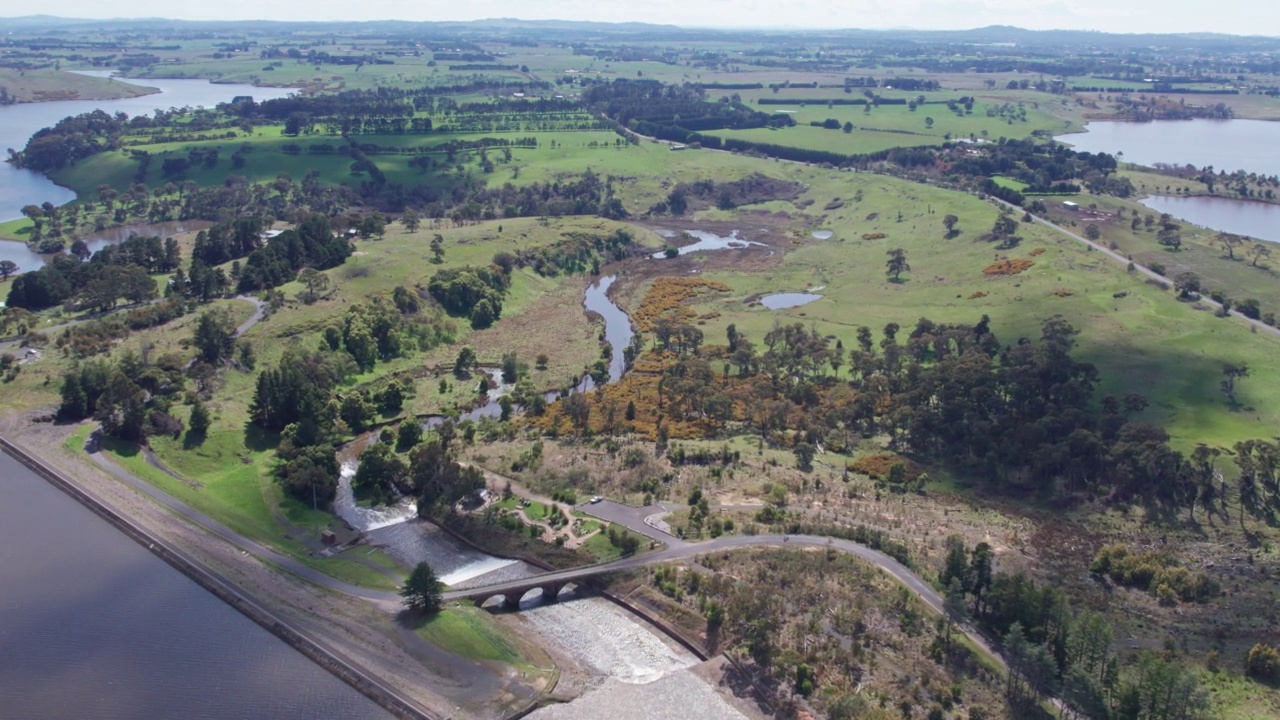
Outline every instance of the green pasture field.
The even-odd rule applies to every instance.
[[[406,48],[388,45],[382,41],[362,42],[342,37],[337,44],[315,48],[337,57],[348,55],[363,55],[385,51],[392,53],[382,58],[391,60],[392,64],[343,65],[332,63],[316,65],[303,59],[260,57],[256,48],[248,53],[236,53],[224,58],[215,58],[212,44],[184,40],[181,50],[148,50],[162,61],[154,65],[131,70],[126,76],[134,78],[205,78],[215,81],[304,88],[310,91],[331,91],[457,82],[461,79],[478,75],[519,80],[524,76],[518,71],[449,71],[450,61],[439,61],[431,65],[433,53],[425,48],[420,55],[404,54]],[[262,40],[260,47],[277,44],[286,47],[294,45],[288,37],[275,40]],[[506,58],[497,58],[493,64],[521,64]],[[451,64],[464,64],[461,60]]]
[[[1027,184],[1009,177],[1003,176],[996,176],[991,179],[999,186],[1020,192],[1026,188]]]
[[[135,146],[154,154],[146,180],[151,188],[164,187],[167,183],[191,180],[201,185],[219,184],[230,174],[240,175],[252,182],[271,182],[284,172],[297,181],[313,169],[319,172],[322,183],[355,185],[370,179],[366,173],[351,171],[352,158],[346,155],[309,153],[307,148],[313,144],[343,145],[341,137],[324,135],[284,136],[282,126],[259,126],[248,136],[239,131],[234,139],[163,143]],[[538,138],[538,148],[511,148],[513,159],[509,166],[532,167],[564,166],[564,172],[580,172],[584,158],[589,161],[598,153],[612,152],[619,135],[609,131],[555,132],[520,131],[484,133],[434,133],[422,135],[358,135],[360,142],[389,147],[431,147],[455,140]],[[95,199],[98,186],[104,184],[119,188],[131,185],[139,164],[122,150],[101,153],[51,174],[52,179],[76,191],[83,199]],[[440,168],[425,171],[408,167],[413,155],[374,154],[369,157],[387,175],[387,181],[413,185],[440,182]],[[214,167],[195,165],[181,175],[165,176],[161,169],[165,159],[173,157],[185,158],[190,148],[217,149],[220,155]],[[466,150],[457,156],[464,166],[477,173],[478,153]],[[232,166],[231,156],[246,144],[251,147],[241,168]],[[504,167],[501,148],[490,148],[487,153],[498,169]],[[283,146],[297,144],[303,149],[298,155],[284,152]],[[446,163],[445,152],[439,151],[428,154],[437,162]]]
[[[756,105],[757,109],[766,112],[790,111],[798,126],[778,129],[718,130],[705,133],[709,135],[848,154],[870,153],[897,147],[940,145],[948,139],[979,137],[994,140],[1000,137],[1020,139],[1030,136],[1035,130],[1064,131],[1064,121],[1026,105],[1027,121],[987,117],[986,111],[992,104],[978,102],[971,115],[958,116],[943,105],[922,105],[912,112],[908,106],[886,105],[873,108],[865,113],[866,106],[786,105]],[[820,122],[829,118],[837,120],[842,126],[847,122],[855,126],[852,132],[809,126],[810,122]],[[925,118],[933,118],[931,128]]]
[[[1100,395],[1140,392],[1152,402],[1145,417],[1167,428],[1183,450],[1202,442],[1227,446],[1280,424],[1279,339],[1249,332],[1242,322],[1219,318],[1175,300],[1173,295],[1126,273],[1124,267],[1047,228],[1022,226],[1023,243],[1013,251],[1001,252],[975,238],[990,229],[998,210],[973,197],[881,177],[791,166],[787,176],[810,185],[805,197],[819,207],[839,196],[846,206],[827,214],[820,226],[837,232],[831,241],[809,239],[806,226],[792,235],[792,245],[777,266],[762,272],[708,271],[706,276],[726,282],[734,289],[727,300],[712,300],[697,309],[721,313],[704,327],[709,342],[719,342],[729,322],[758,342],[778,321],[811,324],[854,347],[857,327],[866,324],[878,332],[890,320],[909,330],[921,316],[937,322],[976,323],[984,314],[991,316],[993,331],[1006,343],[1037,337],[1043,320],[1061,314],[1080,331],[1077,355],[1100,368]],[[819,288],[824,299],[798,308],[771,311],[748,301],[762,294]],[[1254,374],[1244,381],[1238,407],[1230,406],[1218,388],[1223,362],[1247,362]],[[1035,265],[1018,276],[988,278],[982,270],[999,256],[1033,259]],[[905,248],[912,271],[899,283],[888,282],[883,271],[887,249]],[[958,215],[960,236],[947,241],[941,222],[944,214]],[[863,240],[863,233],[885,232],[886,239]],[[850,202],[859,189],[864,194],[861,202]]]
[[[475,607],[457,605],[448,607],[418,622],[414,631],[423,639],[435,646],[472,660],[491,661],[511,665],[529,666],[498,629],[485,611]]]
[[[1259,260],[1256,268],[1248,252],[1250,247],[1263,241],[1247,242],[1234,250],[1234,261],[1221,246],[1213,242],[1219,232],[1175,219],[1181,226],[1182,246],[1177,250],[1162,246],[1157,241],[1160,214],[1136,202],[1105,196],[1076,196],[1071,199],[1085,206],[1074,212],[1063,209],[1058,198],[1042,198],[1050,209],[1049,218],[1083,235],[1087,224],[1096,224],[1102,233],[1100,241],[1144,266],[1163,265],[1170,282],[1183,272],[1192,272],[1199,276],[1206,292],[1221,288],[1232,300],[1258,299],[1263,313],[1271,312],[1280,315],[1280,287],[1276,282],[1276,272],[1280,265],[1280,249],[1273,243],[1261,243],[1272,250],[1273,256]],[[1142,218],[1152,214],[1157,219],[1150,230],[1143,224],[1136,231],[1131,229],[1133,212]],[[1175,187],[1188,187],[1193,191],[1206,188],[1198,182],[1177,180]],[[1154,179],[1171,181],[1175,179],[1149,175]],[[1117,217],[1120,210],[1126,212],[1123,218]]]

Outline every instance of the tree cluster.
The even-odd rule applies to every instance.
[[[121,298],[137,304],[157,296],[156,282],[149,276],[149,267],[154,272],[163,272],[176,268],[180,260],[176,244],[171,238],[169,248],[158,237],[146,238],[135,236],[116,246],[109,246],[96,253],[85,263],[76,255],[57,256],[43,267],[20,275],[11,284],[7,300],[7,306],[36,311],[63,304],[103,311],[113,309]]]
[[[328,218],[314,214],[296,227],[285,231],[267,241],[265,245],[251,253],[246,260],[238,282],[238,290],[243,293],[272,288],[293,280],[303,267],[312,267],[318,270],[324,270],[341,265],[352,252],[352,246],[346,239],[334,233]]]
[[[503,299],[509,287],[510,277],[499,264],[487,267],[470,267],[438,270],[428,282],[428,292],[450,315],[468,317],[473,328],[481,329],[492,325],[501,315]]]
[[[162,357],[152,364],[146,364],[134,353],[125,353],[115,364],[101,361],[83,363],[74,367],[64,376],[58,416],[63,421],[77,421],[89,418],[97,420],[107,436],[131,442],[143,442],[148,435],[179,435],[183,429],[182,422],[169,413],[175,399],[184,386],[183,363],[175,356]]]

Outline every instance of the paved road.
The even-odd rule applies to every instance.
[[[890,575],[939,613],[944,612],[942,596],[912,571],[890,556],[855,542],[836,538],[805,535],[733,535],[695,544],[683,543],[661,551],[628,557],[602,564],[552,572],[529,577],[444,593],[444,599],[450,600],[487,595],[494,596],[527,587],[536,582],[570,582],[587,579],[604,573],[635,569],[652,565],[723,551],[759,547],[805,547],[828,548],[852,554],[876,566]],[[964,632],[977,644],[1003,664],[1002,660],[983,636],[971,627],[963,627]]]
[[[554,572],[476,588],[445,592],[446,600],[487,592],[497,595],[505,591],[528,586],[532,580],[566,582],[587,578],[607,572],[632,569],[674,560],[685,559],[712,552],[753,547],[827,547],[854,554],[886,571],[937,611],[942,612],[942,597],[929,585],[905,566],[883,553],[852,541],[816,536],[794,535],[733,535],[699,543],[669,542],[675,538],[666,538],[669,547],[660,551],[624,558],[607,563]],[[97,465],[130,487],[148,496],[184,519],[252,554],[319,586],[368,600],[387,610],[399,610],[401,599],[397,593],[363,588],[338,580],[243,535],[134,476],[111,461],[91,440],[86,449]],[[987,647],[981,636],[971,632],[972,639]],[[644,525],[641,517],[636,532],[642,527],[656,534],[654,530]],[[636,521],[632,519],[621,524],[629,526]]]
[[[265,318],[267,304],[258,298],[250,295],[238,295],[233,299],[242,300],[248,302],[254,306],[254,311],[250,318],[236,328],[235,334],[236,338],[242,335]]]
[[[686,507],[675,503],[659,503],[655,505],[636,507],[602,499],[599,503],[584,503],[577,506],[577,510],[592,516],[621,525],[638,534],[674,547],[686,544],[684,540],[672,534],[650,525],[645,520],[651,516],[662,515]]]

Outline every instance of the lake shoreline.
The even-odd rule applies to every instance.
[[[1280,173],[1280,123],[1245,118],[1223,119],[1194,118],[1183,120],[1155,120],[1147,122],[1137,122],[1126,120],[1098,120],[1086,122],[1081,133],[1067,131],[1054,135],[1054,139],[1079,152],[1106,153],[1114,155],[1118,161],[1150,167],[1161,163],[1176,166],[1209,167],[1230,173],[1239,171],[1269,176]]]
[[[1165,213],[1191,226],[1210,233],[1224,233],[1270,244],[1280,244],[1280,234],[1275,229],[1280,227],[1280,203],[1261,202],[1211,195],[1179,195],[1147,194],[1136,199],[1138,204],[1152,212]]]

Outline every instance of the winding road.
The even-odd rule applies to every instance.
[[[760,547],[824,548],[852,554],[886,572],[937,612],[943,612],[943,598],[934,588],[908,568],[882,552],[849,540],[811,535],[730,535],[703,542],[671,544],[663,550],[627,557],[605,563],[551,572],[509,581],[445,592],[444,599],[449,600],[499,594],[540,582],[575,582],[608,573],[637,569],[652,565],[691,558],[710,553]],[[316,585],[367,601],[384,611],[394,613],[402,609],[402,598],[396,593],[363,588],[334,578],[241,534],[133,475],[110,460],[96,445],[96,434],[85,447],[95,464],[125,484],[151,498],[187,521],[234,545],[243,551]],[[1003,665],[1002,659],[982,634],[971,627],[962,627],[967,636]],[[624,522],[632,531],[662,540],[670,540],[642,522]]]

